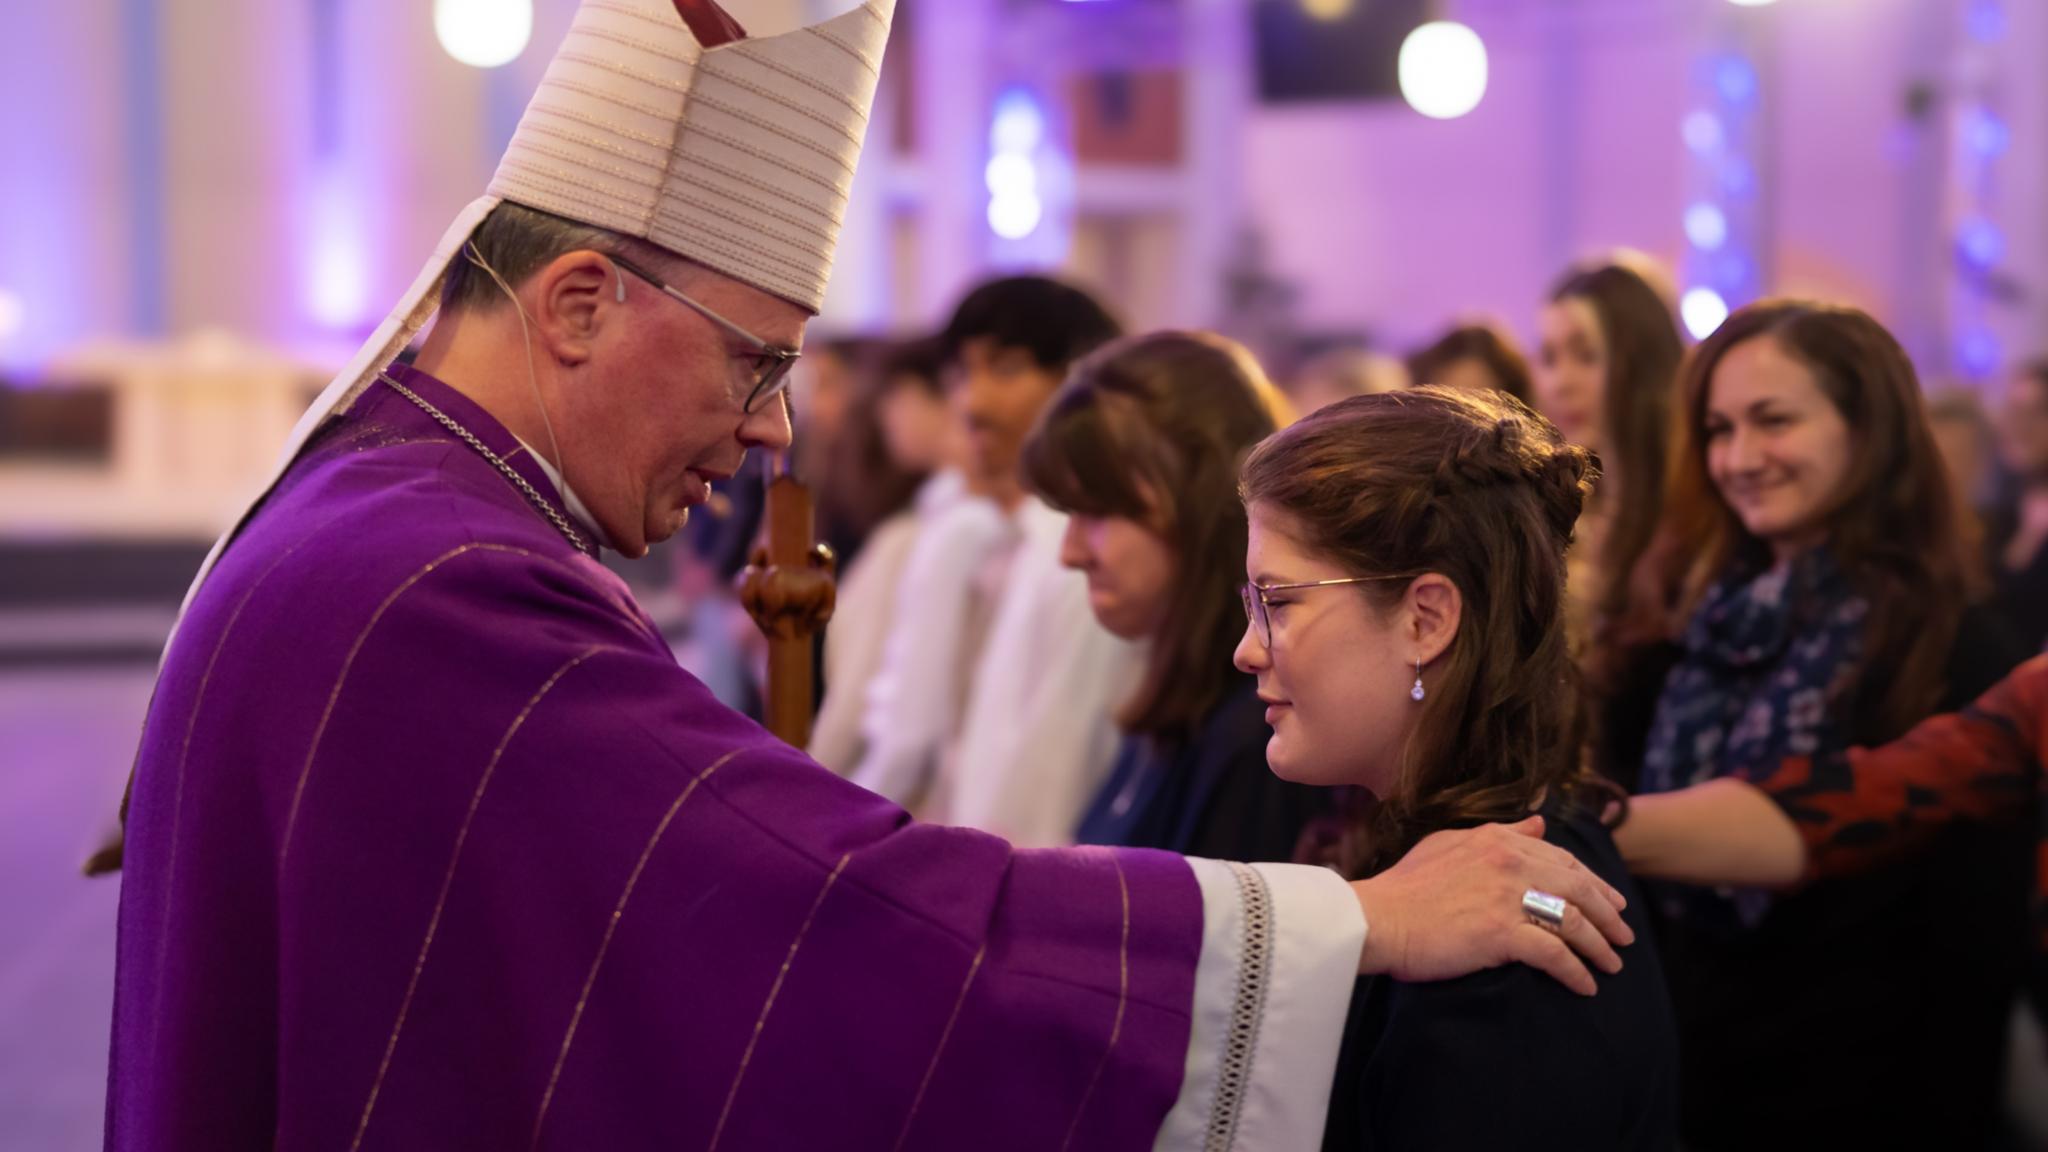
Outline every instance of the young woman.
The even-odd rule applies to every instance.
[[[1539,343],[1532,373],[1534,404],[1571,441],[1594,452],[1603,473],[1578,527],[1570,559],[1568,628],[1586,679],[1589,734],[1599,770],[1626,787],[1632,787],[1651,705],[1671,654],[1660,645],[1662,619],[1647,615],[1634,578],[1652,547],[1663,506],[1671,393],[1684,348],[1657,270],[1640,257],[1627,256],[1570,270],[1554,287],[1539,317]]]
[[[1682,658],[1662,684],[1640,777],[1644,792],[1666,792],[1790,756],[1821,756],[1894,738],[1931,712],[1959,706],[1991,685],[2018,661],[1995,624],[1969,609],[1973,563],[1909,360],[1883,327],[1856,310],[1795,302],[1767,302],[1741,310],[1698,348],[1681,381],[1682,422],[1668,512],[1672,537],[1691,544],[1655,581],[1679,592]],[[1683,1044],[1685,1137],[1689,1148],[1975,1146],[1995,1123],[2006,1020],[2018,982],[2016,939],[2024,923],[2023,841],[1980,837],[1920,863],[1776,899],[1757,893],[1673,887],[1659,894],[1662,934]]]
[[[945,405],[936,342],[922,340],[899,343],[878,352],[854,394],[841,440],[827,448],[828,467],[817,486],[821,499],[837,489],[864,493],[820,504],[819,521],[831,526],[827,509],[889,514],[864,532],[859,556],[842,562],[835,615],[823,641],[824,695],[808,750],[812,758],[842,774],[850,774],[866,753],[869,738],[861,728],[874,682],[882,666],[885,643],[896,621],[899,588],[921,532],[961,498],[966,486],[959,466],[964,434]],[[917,486],[906,491],[899,485],[899,477],[914,477]]]
[[[1080,842],[1158,848],[1212,858],[1258,862],[1291,860],[1306,824],[1328,808],[1320,791],[1278,779],[1265,768],[1263,710],[1251,678],[1232,671],[1229,658],[1241,629],[1232,588],[1246,538],[1245,517],[1235,498],[1238,467],[1253,446],[1276,429],[1281,400],[1247,352],[1229,341],[1206,334],[1165,332],[1114,343],[1079,364],[1051,402],[1023,451],[1028,486],[1070,518],[1060,560],[1087,576],[1091,609],[1104,627],[1122,638],[1151,642],[1144,675],[1118,717],[1125,736],[1109,777],[1077,829]]]
[[[1621,888],[1630,883],[1598,814],[1610,790],[1582,764],[1574,721],[1574,672],[1564,629],[1565,555],[1593,473],[1589,455],[1509,397],[1434,388],[1341,401],[1267,440],[1246,463],[1241,493],[1250,517],[1244,601],[1251,623],[1235,655],[1239,669],[1256,677],[1272,733],[1266,754],[1274,774],[1299,783],[1350,788],[1366,798],[1311,855],[1354,877],[1373,874],[1432,831],[1542,813],[1548,839]],[[1560,994],[1532,971],[1513,967],[1435,986],[1367,979],[1353,998],[1325,1144],[1326,1149],[1663,1149],[1675,1143],[1677,1061],[1668,1001],[1655,951],[1642,942],[1590,1000]]]
[[[1585,515],[1572,561],[1572,604],[1587,628],[1626,612],[1629,575],[1651,543],[1662,507],[1670,397],[1684,348],[1668,301],[1641,262],[1621,259],[1572,269],[1553,288],[1539,319],[1539,346],[1532,373],[1534,407],[1555,425],[1566,439],[1595,453],[1602,477]]]

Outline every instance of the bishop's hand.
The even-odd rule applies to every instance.
[[[1424,839],[1392,868],[1352,886],[1365,912],[1368,928],[1360,971],[1410,981],[1446,980],[1515,961],[1538,967],[1580,994],[1593,995],[1598,988],[1585,963],[1589,961],[1610,974],[1622,968],[1615,947],[1634,943],[1634,933],[1620,917],[1625,898],[1567,852],[1542,840],[1543,818],[1534,816],[1519,823],[1441,832]],[[1523,897],[1531,888],[1561,897],[1570,903],[1561,930],[1554,932],[1533,923],[1523,909]]]

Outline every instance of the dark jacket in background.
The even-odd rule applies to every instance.
[[[1266,747],[1270,734],[1252,677],[1239,676],[1193,737],[1167,743],[1145,735],[1127,735],[1107,780],[1081,821],[1076,837],[1080,843],[1161,849],[1204,858],[1256,862],[1289,862],[1306,825],[1331,810],[1331,790],[1290,783],[1274,775],[1266,764]]]

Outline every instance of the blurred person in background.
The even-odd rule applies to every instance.
[[[2038,652],[2048,646],[2048,359],[2026,365],[2009,380],[1999,415],[1999,453],[2016,486],[2014,505],[1993,538],[1996,602],[2027,651]]]
[[[1682,421],[1666,515],[1674,537],[1692,543],[1689,554],[1662,556],[1682,657],[1664,681],[1647,739],[1640,790],[1665,793],[1795,755],[1818,757],[1895,738],[1933,711],[1958,709],[2009,672],[2019,657],[1979,598],[1974,565],[1909,359],[1882,326],[1855,309],[1781,300],[1742,308],[1695,350],[1679,387]],[[1753,892],[1666,885],[1655,896],[1682,1042],[1683,1126],[1688,1148],[1983,1147],[1998,1126],[2007,1022],[2020,982],[2018,939],[2025,930],[2025,837],[1962,836],[1914,863],[1776,898]]]
[[[1082,810],[1106,774],[1117,745],[1114,714],[1137,660],[1133,648],[1101,627],[1089,611],[1086,579],[1059,564],[1066,519],[1025,490],[1019,466],[1021,446],[1072,363],[1121,334],[1119,324],[1097,299],[1070,284],[1038,275],[988,281],[964,297],[939,339],[948,401],[965,434],[964,478],[968,494],[922,530],[903,571],[893,623],[860,725],[866,746],[851,779],[934,820],[983,828],[1029,846],[1069,843]]]
[[[930,473],[930,467],[899,463],[891,450],[879,406],[891,373],[900,369],[899,344],[872,338],[843,338],[823,342],[809,376],[791,386],[797,419],[796,470],[814,491],[818,538],[832,547],[843,573],[854,563],[877,527],[907,506]]]
[[[1978,393],[1971,389],[1956,387],[1936,391],[1927,399],[1927,417],[1939,450],[1952,478],[1959,505],[1987,531],[2004,522],[2010,514],[2009,483],[1999,455],[1998,433]]]
[[[1529,365],[1511,336],[1497,325],[1489,323],[1465,323],[1452,328],[1430,345],[1409,356],[1406,369],[1414,384],[1503,392],[1528,405],[1533,398]]]
[[[1407,370],[1399,360],[1358,347],[1336,347],[1308,358],[1287,380],[1283,391],[1294,411],[1305,415],[1349,396],[1375,394],[1399,390],[1410,386]]]
[[[1657,687],[1672,658],[1659,609],[1632,588],[1655,536],[1663,506],[1671,393],[1684,348],[1659,269],[1628,252],[1606,261],[1573,268],[1556,283],[1539,317],[1540,340],[1532,374],[1533,405],[1568,439],[1595,452],[1602,472],[1575,530],[1568,558],[1568,627],[1585,681],[1584,702],[1596,765],[1625,788],[1632,787]]]
[[[855,396],[840,451],[831,455],[835,469],[819,479],[818,490],[864,491],[865,511],[887,515],[866,534],[859,556],[841,567],[835,612],[824,634],[824,696],[808,750],[815,759],[843,775],[852,772],[867,749],[861,726],[874,677],[882,664],[884,643],[900,613],[915,613],[917,605],[900,603],[904,573],[921,531],[963,496],[966,484],[960,467],[964,438],[945,402],[937,341],[916,339],[875,348]]]
[[[1662,510],[1669,401],[1684,346],[1667,295],[1658,284],[1656,270],[1630,256],[1572,269],[1557,282],[1539,316],[1539,344],[1532,374],[1533,405],[1570,441],[1590,449],[1600,461],[1601,477],[1575,534],[1569,585],[1575,638],[1582,644],[1603,621],[1620,617],[1627,609],[1629,576],[1650,545]]]
[[[1284,424],[1284,401],[1243,346],[1208,333],[1162,332],[1115,342],[1076,365],[1024,447],[1024,472],[1032,491],[1069,517],[1060,560],[1086,576],[1090,606],[1105,630],[1147,646],[1146,665],[1116,716],[1123,738],[1112,771],[1081,819],[1077,838],[1083,843],[1156,848],[1226,860],[1291,861],[1307,824],[1330,807],[1322,790],[1287,782],[1267,769],[1267,729],[1255,679],[1234,670],[1230,658],[1244,625],[1235,590],[1246,544],[1246,524],[1236,493],[1239,466],[1255,444]]]

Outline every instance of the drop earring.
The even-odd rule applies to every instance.
[[[1416,661],[1416,677],[1410,692],[1411,699],[1417,702],[1423,701],[1426,695],[1421,675],[1421,665],[1418,657]]]

